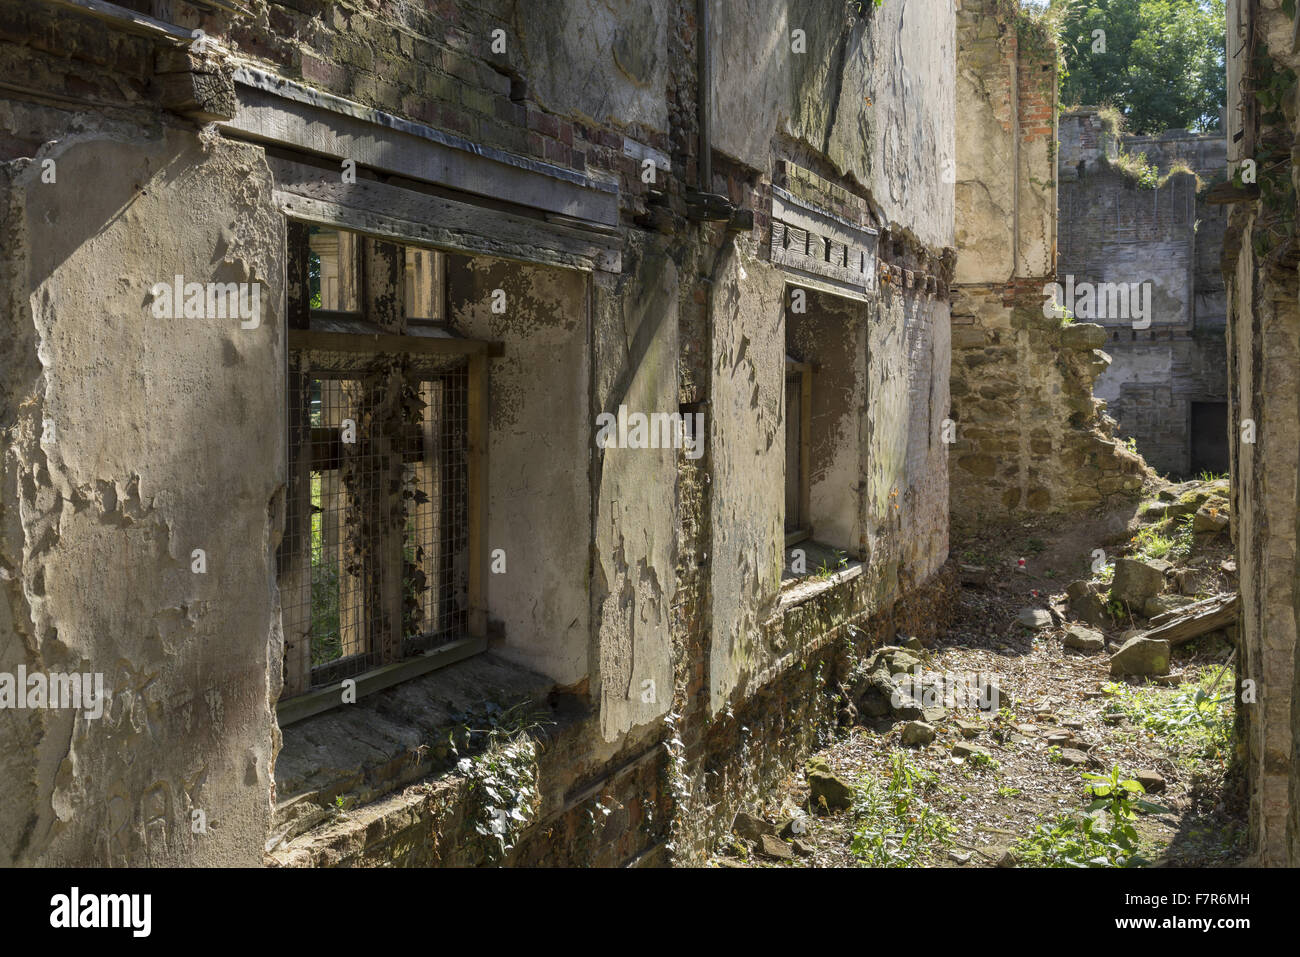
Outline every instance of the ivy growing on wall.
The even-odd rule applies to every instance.
[[[464,745],[472,747],[477,740],[483,742],[482,750],[474,756],[461,758],[456,767],[467,779],[467,815],[480,839],[479,849],[483,859],[491,863],[502,861],[515,846],[528,827],[536,821],[541,804],[539,765],[540,750],[537,738],[546,725],[553,723],[534,713],[532,706],[527,702],[503,711],[490,701],[486,706],[489,727],[478,729],[463,726],[460,737]],[[447,740],[452,753],[459,753],[454,732]]]
[[[1064,45],[1061,41],[1065,20],[1072,5],[1064,0],[1050,0],[1038,5],[1022,5],[1019,0],[1003,0],[1003,13],[1015,23],[1018,47],[1022,54],[1041,61],[1055,63],[1058,88],[1063,88],[1069,74]]]
[[[1287,109],[1294,101],[1297,79],[1295,71],[1278,63],[1270,54],[1266,44],[1261,41],[1252,60],[1254,95],[1259,106],[1259,137],[1253,157],[1261,211],[1253,231],[1253,245],[1256,256],[1263,259],[1290,246],[1295,237],[1296,193],[1292,173],[1292,154]],[[1234,185],[1243,187],[1243,170],[1239,169],[1234,177]]]

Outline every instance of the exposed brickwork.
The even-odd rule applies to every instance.
[[[1226,436],[1205,436],[1206,426],[1194,420],[1194,403],[1226,403],[1227,379],[1223,282],[1219,267],[1224,225],[1223,207],[1204,203],[1204,187],[1223,178],[1226,142],[1222,134],[1193,135],[1176,129],[1156,137],[1115,136],[1094,108],[1073,110],[1062,118],[1060,221],[1061,248],[1059,274],[1077,284],[1120,283],[1145,285],[1150,291],[1149,328],[1137,329],[1128,313],[1089,318],[1107,327],[1106,350],[1114,362],[1099,378],[1094,389],[1118,424],[1118,434],[1133,438],[1152,467],[1177,479],[1205,470],[1226,471]],[[1142,158],[1165,180],[1156,188],[1141,187],[1116,164],[1120,151]],[[1220,461],[1208,461],[1207,451],[1223,451]],[[1175,164],[1193,170],[1175,172]]]

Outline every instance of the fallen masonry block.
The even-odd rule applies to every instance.
[[[1100,652],[1105,650],[1105,638],[1101,632],[1075,624],[1066,627],[1063,642],[1065,647],[1088,653]]]
[[[1031,630],[1040,630],[1051,627],[1053,623],[1052,615],[1045,610],[1029,607],[1020,610],[1017,617],[1017,621],[1021,626]]]
[[[1120,558],[1115,561],[1114,576],[1110,592],[1110,600],[1127,603],[1135,608],[1140,609],[1148,599],[1163,592],[1165,584],[1165,571],[1170,567],[1168,563],[1161,561],[1146,562],[1127,558]]]
[[[852,787],[834,774],[824,759],[814,758],[807,763],[805,774],[811,793],[811,800],[814,807],[824,803],[827,810],[846,809],[853,805],[854,793]]]
[[[1146,793],[1153,794],[1163,792],[1166,788],[1166,781],[1164,777],[1156,771],[1150,770],[1141,770],[1136,773],[1135,778],[1143,787]]]
[[[902,732],[902,742],[904,746],[921,746],[931,743],[935,737],[935,728],[930,724],[923,721],[911,721],[904,725]]]
[[[1168,641],[1152,639],[1148,637],[1136,636],[1126,641],[1123,646],[1112,655],[1110,662],[1112,676],[1137,676],[1142,677],[1168,674],[1170,664],[1170,645]]]

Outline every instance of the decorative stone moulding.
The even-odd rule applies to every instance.
[[[795,276],[802,285],[850,298],[865,299],[877,290],[877,254],[879,235],[875,229],[852,222],[775,184],[772,188],[771,261]]]

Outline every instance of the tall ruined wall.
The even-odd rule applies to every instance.
[[[716,46],[712,93],[715,148],[753,169],[769,169],[778,140],[791,139],[824,156],[837,173],[871,197],[878,218],[914,233],[924,245],[942,248],[950,244],[953,217],[946,201],[944,170],[953,157],[953,12],[942,5],[884,4],[861,16],[840,0],[714,0],[713,36]],[[773,122],[754,123],[758,115]]]
[[[883,277],[876,289],[844,305],[870,329],[862,358],[866,403],[845,440],[863,468],[845,480],[838,494],[859,497],[864,511],[855,542],[841,542],[868,559],[875,605],[886,606],[899,594],[899,579],[919,583],[931,577],[946,556],[946,478],[937,428],[946,404],[946,349],[947,306],[938,292],[952,229],[951,193],[941,172],[952,142],[951,20],[921,17],[904,5],[885,6],[859,17],[836,1],[778,4],[716,4],[714,26],[719,46],[713,86],[716,149],[769,181],[760,190],[779,189],[861,228],[884,230],[878,250],[866,250]],[[773,224],[768,221],[719,261],[712,289],[714,413],[713,426],[712,709],[718,711],[772,661],[773,650],[754,643],[758,625],[775,611],[782,566],[782,497],[783,361],[787,346],[786,312],[790,289],[817,282],[772,263]],[[729,408],[718,401],[726,393],[751,400]],[[754,49],[774,51],[755,62]],[[806,47],[795,45],[796,30],[806,38]]]
[[[1226,144],[1221,134],[1194,135],[1180,129],[1155,137],[1114,135],[1097,109],[1081,107],[1062,116],[1059,277],[1075,285],[1113,283],[1140,284],[1150,289],[1149,314],[1138,321],[1128,311],[1091,310],[1085,318],[1106,327],[1111,365],[1098,378],[1093,392],[1106,402],[1121,435],[1134,437],[1144,458],[1154,468],[1180,478],[1203,470],[1224,471],[1227,466],[1226,434],[1221,422],[1206,413],[1206,406],[1226,403],[1223,285],[1217,263],[1222,247],[1224,216],[1222,208],[1203,201],[1209,183],[1223,180]],[[1143,158],[1162,180],[1157,186],[1142,186],[1117,164],[1119,152]]]
[[[95,710],[6,711],[11,730],[1,761],[0,860],[28,864],[256,864],[270,822],[275,699],[279,692],[279,610],[273,557],[282,518],[283,343],[278,279],[284,272],[284,222],[270,200],[270,176],[259,149],[154,124],[110,123],[83,116],[43,132],[55,141],[7,167],[4,184],[2,353],[0,357],[0,427],[5,434],[0,544],[5,599],[0,604],[0,671],[100,674],[106,699]],[[257,322],[157,316],[151,286],[177,277],[264,285]],[[195,811],[207,816],[205,834],[191,827]]]
[[[953,206],[942,168],[952,149],[952,21],[897,4],[856,12],[854,5],[822,1],[769,4],[713,3],[715,189],[756,212],[754,232],[724,239],[708,273],[707,308],[712,354],[707,482],[701,535],[684,540],[685,552],[697,554],[706,578],[677,592],[701,595],[690,607],[706,630],[689,635],[677,729],[688,769],[673,793],[690,796],[674,839],[680,856],[691,860],[729,816],[826,733],[829,711],[808,693],[806,675],[832,683],[841,666],[832,638],[860,648],[893,632],[895,606],[924,587],[939,601],[948,582],[938,574],[947,553],[947,472],[939,428],[948,399],[947,291],[951,279]],[[782,580],[786,414],[783,364],[789,351],[815,363],[834,352],[833,342],[843,343],[832,368],[813,373],[813,509],[821,517],[812,537],[829,538],[852,559],[851,578],[796,599]],[[805,262],[805,257],[825,262],[846,256],[872,280]],[[792,313],[794,291],[808,294],[808,316]],[[845,403],[830,410],[824,389],[844,395]]]
[[[958,56],[956,185],[958,254],[952,311],[952,417],[957,431],[949,453],[953,528],[970,528],[1022,514],[1042,514],[1086,508],[1129,495],[1141,485],[1142,465],[1117,445],[1092,394],[1092,385],[1107,363],[1104,331],[1086,322],[1067,325],[1045,313],[1046,289],[1056,279],[1056,50],[1032,21],[1010,13],[996,0],[963,0],[958,11]]]
[[[1300,777],[1296,760],[1296,742],[1300,740],[1300,696],[1296,624],[1300,598],[1297,576],[1297,476],[1300,472],[1300,390],[1295,372],[1300,365],[1300,311],[1294,231],[1296,166],[1284,164],[1271,173],[1275,199],[1260,201],[1243,194],[1232,205],[1222,259],[1228,304],[1229,427],[1233,483],[1232,526],[1240,578],[1241,607],[1238,692],[1242,754],[1249,789],[1252,844],[1262,865],[1295,866],[1300,862]],[[1235,173],[1246,159],[1261,160],[1270,150],[1288,152],[1297,133],[1298,91],[1293,85],[1300,57],[1290,53],[1293,24],[1277,5],[1231,0],[1228,4],[1228,113],[1231,132],[1229,158]],[[1276,114],[1256,108],[1254,77],[1267,85],[1274,76],[1289,94]]]
[[[0,753],[6,794],[0,860],[24,863],[256,863],[266,848],[279,863],[484,863],[464,775],[442,744],[464,719],[522,700],[556,720],[537,774],[540,806],[512,861],[616,864],[695,858],[747,796],[769,785],[827,732],[847,650],[942,624],[947,550],[949,307],[953,262],[953,15],[908,4],[860,5],[839,0],[712,5],[713,182],[699,184],[695,0],[564,0],[401,5],[251,0],[249,17],[166,3],[169,22],[138,37],[70,12],[0,0],[0,65],[40,83],[0,107],[5,335],[0,338],[0,426],[6,433],[5,483],[0,498],[0,669],[104,666],[112,701],[105,722],[38,716]],[[507,569],[486,582],[487,653],[291,724],[276,717],[284,657],[276,550],[286,516],[285,366],[295,289],[288,237],[304,221],[447,251],[446,332],[489,341],[486,546],[504,553]],[[784,582],[785,369],[794,289],[812,292],[850,338],[854,403],[815,439],[817,510],[844,518],[822,527],[853,559],[848,574],[802,592]],[[257,280],[264,309],[257,329],[193,319],[159,327],[147,297],[152,283],[179,274],[194,282]],[[595,416],[620,409],[703,415],[702,450],[596,447]],[[200,59],[179,48],[197,28],[219,49]],[[190,571],[192,548],[206,549],[207,576]],[[45,158],[57,161],[58,184],[41,182]],[[208,832],[190,831],[191,811],[206,811]]]
[[[0,109],[0,157],[15,158],[7,259],[5,387],[15,383],[4,426],[14,436],[4,503],[10,594],[0,626],[4,670],[78,665],[103,670],[114,702],[105,723],[31,720],[25,750],[6,751],[6,786],[21,791],[7,805],[3,859],[46,862],[256,863],[270,831],[282,647],[274,555],[284,517],[284,484],[285,220],[261,146],[197,130],[206,119],[249,115],[250,70],[271,71],[357,119],[408,123],[425,137],[548,176],[557,191],[569,183],[618,197],[629,220],[644,210],[643,156],[666,173],[659,186],[679,196],[688,167],[669,158],[670,71],[694,75],[694,58],[681,51],[685,4],[664,2],[604,13],[598,27],[625,35],[599,84],[565,24],[591,21],[584,3],[559,4],[542,20],[509,3],[375,11],[369,4],[255,3],[251,19],[170,4],[178,33],[202,28],[219,49],[204,86],[216,95],[197,105],[175,95],[176,44],[164,36],[133,36],[94,20],[18,3],[4,5],[0,59],[10,71],[40,77],[42,97],[17,97]],[[670,689],[676,457],[671,451],[609,451],[597,493],[589,466],[595,410],[624,402],[645,411],[678,409],[678,338],[676,266],[661,242],[634,256],[635,238],[626,251],[629,283],[610,285],[578,270],[531,269],[497,259],[458,260],[447,302],[457,331],[509,344],[493,374],[488,541],[507,552],[510,571],[489,596],[488,619],[502,658],[593,696],[600,732],[566,774],[590,773],[633,725],[657,735],[672,694],[641,695],[644,678]],[[197,282],[257,278],[264,310],[255,333],[188,322],[184,361],[148,317],[150,285],[178,274]],[[74,474],[41,463],[39,386],[66,419],[46,415],[62,455],[87,457]],[[190,835],[190,810],[203,809],[213,825],[206,836]],[[656,23],[657,51],[639,50],[639,38],[647,17]],[[498,287],[519,306],[502,317],[488,307]],[[188,572],[194,546],[207,551],[207,578]],[[556,76],[552,60],[586,64],[582,77]],[[40,331],[57,305],[62,346]],[[693,141],[693,118],[672,108],[685,127],[678,148]],[[57,185],[41,182],[46,157],[58,163]],[[96,523],[84,531],[59,515],[66,509]],[[499,28],[509,37],[504,53],[491,52]],[[601,109],[588,99],[594,89],[614,99]],[[112,289],[107,327],[100,301]]]

